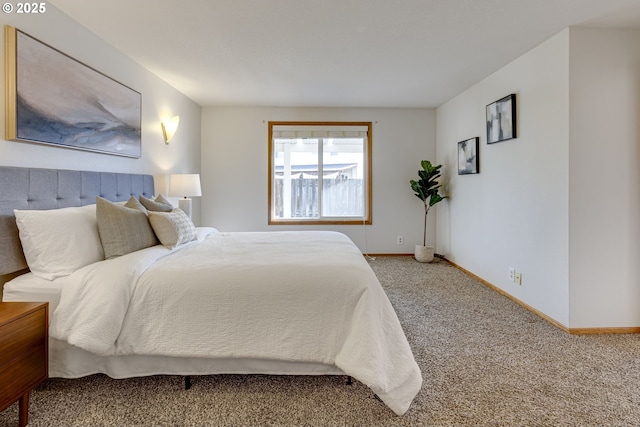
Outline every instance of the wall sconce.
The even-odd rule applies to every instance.
[[[179,200],[179,208],[182,210],[191,218],[191,209],[192,201],[189,197],[198,197],[202,195],[201,193],[200,174],[172,174],[170,177],[169,197],[185,197]]]
[[[176,115],[172,117],[161,122],[162,129],[165,142],[165,144],[169,144],[169,142],[172,138],[177,129],[179,122],[179,116]]]

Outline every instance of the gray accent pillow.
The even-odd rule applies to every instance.
[[[96,217],[101,241],[106,260],[112,258],[130,253],[148,247],[157,245],[158,241],[152,229],[147,216],[144,212],[113,203],[100,197],[96,197]]]
[[[161,194],[160,194],[155,198],[155,202],[156,202],[171,206],[173,207],[172,203]]]
[[[124,204],[124,206],[129,208],[139,210],[145,213],[146,214],[148,213],[147,209],[140,203],[138,199],[137,199],[133,196],[131,196],[128,201]]]
[[[197,235],[196,229],[193,223],[183,211],[179,209],[175,209],[170,212],[149,212],[149,221],[157,237],[164,246],[172,249],[177,246],[196,239]]]
[[[163,197],[159,200],[160,196],[155,199],[155,201],[147,198],[141,195],[139,197],[140,202],[148,211],[161,212],[171,212],[173,209],[173,207],[168,201],[165,203],[160,200],[167,200]]]

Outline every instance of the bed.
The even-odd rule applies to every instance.
[[[4,284],[3,301],[48,301],[50,305],[49,376],[71,378],[100,373],[119,378],[161,374],[178,375],[244,374],[348,375],[367,385],[395,414],[404,415],[422,385],[422,376],[394,310],[375,275],[358,249],[344,234],[329,231],[230,233],[207,227],[195,228],[181,211],[171,208],[162,197],[154,198],[153,177],[148,175],[0,167],[0,275],[30,267],[29,271]],[[134,214],[134,204],[141,202],[145,206]],[[121,248],[148,240],[142,247]]]

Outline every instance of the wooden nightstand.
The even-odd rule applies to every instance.
[[[37,385],[48,378],[48,303],[14,302],[0,302],[0,411],[4,410],[15,402],[19,400],[19,427],[25,427],[28,422],[29,393]]]

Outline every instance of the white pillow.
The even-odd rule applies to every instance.
[[[27,263],[32,273],[44,279],[51,280],[68,275],[82,267],[105,259],[99,235],[96,218],[96,205],[85,205],[87,206],[47,210],[14,210],[20,238]]]
[[[164,246],[171,249],[179,245],[197,239],[197,234],[196,229],[193,223],[187,215],[181,210],[177,208],[169,212],[160,212],[148,211],[149,221],[156,235],[162,244]]]

